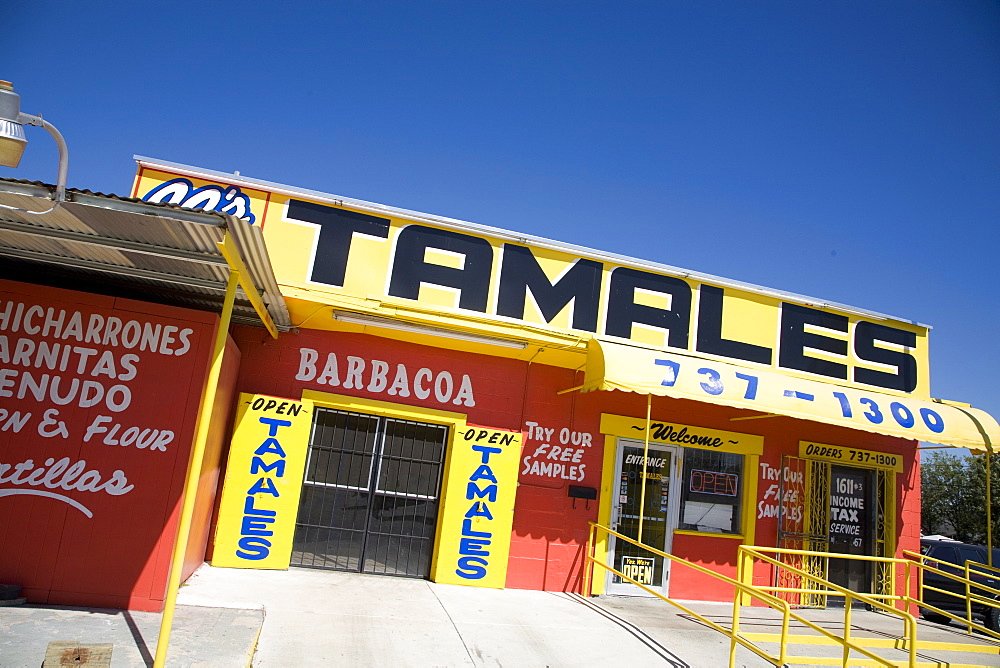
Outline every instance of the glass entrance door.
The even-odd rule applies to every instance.
[[[875,525],[873,511],[875,506],[874,499],[873,470],[832,465],[830,473],[829,514],[829,552],[853,555],[874,555],[873,536]],[[872,562],[829,557],[828,577],[830,581],[853,591],[868,593],[872,591]],[[844,598],[830,596],[827,605],[840,606],[844,604]]]
[[[621,439],[618,446],[616,473],[616,485],[612,515],[612,528],[624,535],[668,553],[671,551],[673,534],[678,522],[680,448],[650,444],[645,462],[645,478],[643,478],[643,443]],[[612,536],[609,545],[609,559],[614,568],[642,584],[667,594],[671,562],[642,548]],[[607,594],[644,596],[649,594],[608,570]],[[642,519],[642,535],[640,536],[640,515]]]

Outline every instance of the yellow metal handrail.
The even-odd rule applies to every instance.
[[[584,594],[590,594],[593,563],[654,596],[678,608],[702,623],[730,638],[730,666],[735,666],[736,648],[741,645],[773,664],[780,666],[795,660],[809,661],[809,657],[789,656],[787,648],[798,636],[789,633],[790,619],[798,622],[843,648],[842,665],[848,666],[853,651],[886,666],[899,665],[875,654],[860,644],[864,639],[852,638],[852,602],[862,603],[879,612],[900,618],[903,623],[902,648],[909,652],[906,666],[915,667],[918,653],[917,618],[909,611],[916,607],[962,623],[971,634],[975,630],[993,640],[1000,640],[1000,634],[972,620],[972,604],[1000,609],[1000,589],[972,579],[974,575],[1000,575],[1000,568],[969,561],[962,566],[952,565],[959,572],[949,572],[936,567],[938,561],[914,552],[903,551],[904,558],[882,557],[756,546],[739,546],[738,551],[737,578],[734,579],[647,545],[599,524],[591,522],[584,574]],[[731,628],[726,628],[676,601],[626,575],[596,556],[598,532],[636,546],[648,552],[712,577],[733,586],[734,596]],[[902,575],[906,587],[902,593],[876,594],[858,593],[835,584],[818,575],[780,560],[785,555],[804,557],[832,558],[882,563],[892,567],[893,577]],[[781,613],[782,620],[778,655],[773,655],[758,646],[745,634],[740,634],[740,607],[754,599]],[[842,597],[845,601],[843,631],[840,635],[812,622],[793,611],[791,602],[774,595],[786,593]],[[784,570],[811,586],[795,587],[747,584],[753,571],[754,559]],[[965,618],[924,602],[926,592],[936,592],[965,600]],[[964,594],[924,584],[924,572],[936,573],[963,585]],[[917,577],[916,597],[911,595],[913,576]]]
[[[856,601],[888,614],[900,617],[903,621],[906,647],[908,651],[908,665],[912,668],[916,666],[917,648],[917,619],[905,610],[900,610],[885,603],[884,600],[906,601],[907,596],[861,594],[842,587],[808,572],[771,557],[767,554],[827,557],[835,556],[865,561],[901,564],[906,571],[908,583],[912,561],[905,559],[856,555],[842,555],[836,553],[755,546],[739,546],[738,551],[738,579],[744,580],[748,572],[752,573],[754,558],[793,573],[824,588],[816,589],[763,586],[757,586],[759,590],[805,593],[828,596],[841,596],[845,598],[843,635],[839,636],[807,620],[802,620],[805,625],[843,646],[843,665],[847,667],[852,649],[880,663],[891,666],[896,664],[880,657],[851,641],[851,618],[852,604]]]
[[[823,596],[839,596],[839,590],[850,591],[855,596],[862,596],[866,599],[903,601],[908,598],[904,595],[867,593],[861,594],[833,584],[818,576],[793,567],[788,563],[765,557],[762,553],[827,558],[833,558],[895,564],[904,568],[904,579],[908,582],[911,575],[911,567],[917,565],[910,559],[861,555],[854,555],[831,552],[757,546],[742,546],[738,549],[743,553],[757,556],[784,570],[794,572],[818,583],[826,583],[832,588],[828,591],[808,588],[781,587],[775,586],[761,586],[768,591],[779,591],[785,593],[804,593]]]
[[[586,557],[588,564],[598,565],[656,597],[678,608],[707,626],[730,638],[729,666],[733,668],[735,664],[737,646],[741,645],[776,666],[786,665],[788,658],[789,624],[792,619],[810,628],[844,647],[844,666],[852,651],[856,651],[883,665],[892,666],[896,664],[869,651],[850,639],[850,605],[845,606],[845,636],[839,636],[793,612],[790,603],[769,593],[767,588],[748,584],[741,579],[734,579],[642,543],[602,525],[591,522]],[[597,535],[598,531],[646,550],[651,553],[712,577],[731,585],[734,589],[732,624],[728,629],[710,620],[684,605],[622,573],[596,556]],[[782,620],[778,655],[771,655],[741,634],[739,630],[741,601],[743,597],[758,600],[781,613]],[[916,665],[915,642],[916,619],[910,614],[899,611],[869,597],[844,589],[802,571],[803,575],[816,580],[836,593],[844,595],[848,602],[858,600],[902,616],[910,638],[909,664],[911,668]],[[584,568],[584,593],[589,595],[591,587],[591,568]]]
[[[751,586],[639,542],[600,524],[590,522],[588,546],[586,556],[589,563],[598,565],[614,573],[619,577],[639,587],[650,594],[680,609],[711,628],[729,637],[731,641],[729,664],[730,668],[735,668],[736,650],[737,645],[742,645],[762,658],[777,666],[786,665],[786,643],[781,642],[778,656],[773,656],[739,634],[738,627],[739,593],[766,603],[782,613],[782,637],[787,636],[790,618],[794,617],[789,604],[785,601]],[[712,621],[679,602],[669,598],[619,571],[595,557],[596,535],[598,531],[637,546],[673,562],[679,563],[733,585],[738,593],[734,598],[733,627],[728,629]],[[584,594],[590,594],[591,569],[587,567],[584,571]]]
[[[1000,641],[1000,633],[974,621],[972,615],[972,604],[976,603],[1000,610],[1000,601],[982,596],[981,591],[1000,597],[1000,589],[971,580],[973,574],[989,575],[988,570],[1000,575],[1000,569],[971,561],[966,561],[962,567],[952,563],[951,568],[961,568],[963,575],[941,569],[928,563],[940,564],[941,560],[910,551],[902,552],[919,569],[918,590],[918,598],[910,600],[921,608],[965,625],[970,635],[974,630]],[[962,617],[925,602],[925,591],[929,591],[964,600],[966,615]],[[948,590],[924,584],[924,572],[931,572],[958,583],[964,587],[964,595]]]
[[[967,560],[966,565],[970,567],[974,566],[978,569],[983,569],[977,572],[987,575],[989,571],[1000,575],[1000,567],[996,567],[969,560]]]
[[[1000,589],[973,580],[972,575],[1000,574],[1000,569],[967,560],[963,566],[953,565],[953,569],[962,568],[961,572],[949,572],[931,565],[940,561],[909,551],[903,551],[904,558],[878,557],[825,552],[751,546],[739,547],[744,556],[739,565],[739,575],[741,579],[746,572],[749,555],[761,557],[766,562],[817,583],[822,583],[826,589],[767,586],[759,586],[760,589],[774,593],[795,593],[825,596],[837,596],[847,589],[829,585],[821,578],[783,562],[767,557],[761,553],[810,557],[833,558],[893,564],[895,577],[902,570],[905,591],[901,594],[852,594],[852,599],[866,602],[878,610],[889,612],[888,603],[894,602],[900,609],[890,613],[909,618],[906,622],[908,629],[916,629],[916,619],[907,611],[916,607],[964,624],[970,634],[975,630],[993,640],[1000,640],[1000,634],[972,620],[972,604],[975,603],[1000,610],[1000,600],[989,598],[993,596],[1000,598]],[[925,602],[925,594],[928,590],[964,600],[966,615],[963,617]],[[964,589],[964,594],[928,585],[924,580],[924,572],[936,573],[960,584]],[[919,650],[915,633],[907,643],[913,652]],[[910,595],[914,574],[917,578],[917,597]],[[879,605],[873,605],[873,601],[885,601]],[[911,627],[909,619],[914,621]]]

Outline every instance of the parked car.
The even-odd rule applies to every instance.
[[[964,564],[968,561],[987,565],[987,549],[983,546],[967,544],[943,537],[921,537],[921,554],[937,563],[925,563],[940,570],[964,577]],[[965,588],[963,583],[929,571],[924,571],[924,585],[956,593],[956,596],[924,589],[924,602],[960,616],[966,615]],[[974,620],[981,620],[984,626],[995,632],[1000,632],[1000,609],[973,602],[972,609]],[[979,574],[973,573],[971,580],[1000,591],[1000,574],[985,574],[982,570]],[[946,624],[950,621],[948,617],[920,608],[921,616],[929,621]],[[986,590],[973,588],[972,592],[984,597],[1000,600],[1000,596]],[[993,549],[993,566],[1000,569],[1000,549]]]

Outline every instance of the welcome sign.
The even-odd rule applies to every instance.
[[[762,436],[751,434],[718,430],[697,426],[652,421],[649,426],[649,442],[743,454],[762,454],[764,440]],[[611,414],[601,414],[601,433],[643,441],[646,436],[647,423],[644,419]]]

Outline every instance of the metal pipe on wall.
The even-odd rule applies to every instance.
[[[643,544],[643,530],[644,514],[646,491],[646,481],[648,460],[649,444],[651,425],[651,394],[647,394],[647,401],[646,422],[643,459],[642,478],[640,481],[640,505],[639,512],[638,541]]]

